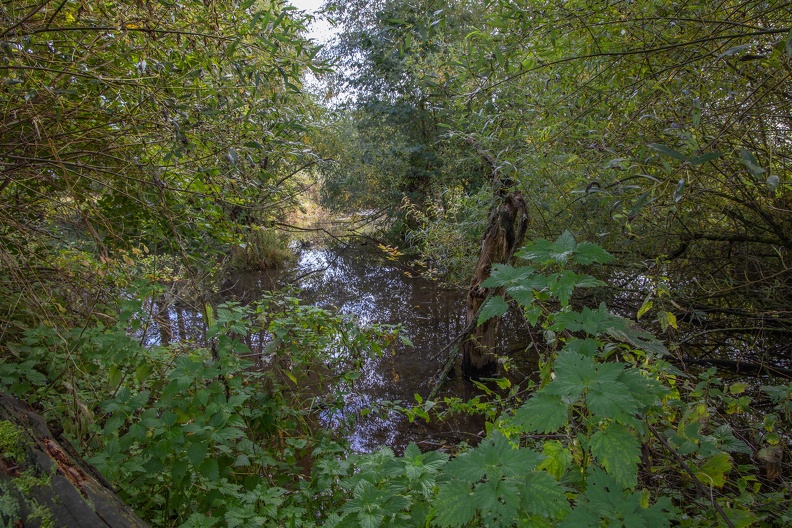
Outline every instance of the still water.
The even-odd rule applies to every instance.
[[[360,324],[400,324],[414,346],[410,347],[400,343],[380,356],[366,360],[357,379],[344,399],[343,418],[353,423],[349,439],[353,449],[362,452],[372,451],[381,446],[389,446],[398,451],[411,440],[426,448],[456,443],[466,439],[475,443],[484,423],[476,419],[458,419],[445,423],[410,423],[399,413],[386,411],[367,413],[384,401],[400,402],[405,406],[415,403],[414,395],[419,394],[425,397],[431,389],[435,374],[442,365],[444,359],[437,354],[464,326],[464,292],[443,287],[436,282],[419,277],[405,264],[387,259],[385,254],[373,247],[357,245],[339,245],[301,249],[296,265],[286,271],[252,274],[236,277],[233,286],[223,291],[224,295],[244,302],[255,299],[259,291],[275,286],[291,286],[299,288],[299,297],[303,302],[354,316]],[[445,394],[463,397],[473,397],[473,387],[456,377],[447,384]],[[339,416],[324,416],[325,426],[338,422]]]
[[[355,451],[369,452],[386,445],[398,452],[412,441],[424,449],[451,446],[463,441],[475,443],[483,436],[484,423],[481,417],[457,416],[442,421],[434,420],[428,424],[420,420],[410,423],[401,413],[390,411],[369,412],[381,408],[383,402],[397,402],[406,407],[416,404],[414,394],[426,397],[433,385],[436,374],[444,363],[446,354],[440,351],[464,328],[465,294],[464,290],[445,287],[438,282],[424,278],[406,260],[389,260],[384,252],[370,245],[341,245],[301,248],[295,264],[283,270],[239,274],[225,280],[220,293],[221,299],[248,303],[259,299],[261,292],[287,287],[297,288],[302,302],[354,316],[360,324],[399,324],[414,346],[410,347],[400,342],[381,356],[366,360],[357,379],[345,394],[341,414],[319,414],[321,424],[330,428],[341,422],[352,424],[348,439]],[[511,377],[526,377],[536,369],[524,352],[528,329],[515,317],[503,322],[501,345],[504,350],[518,351],[519,359]],[[441,395],[468,399],[482,392],[457,374],[447,382]],[[249,336],[252,351],[260,350],[266,336]]]

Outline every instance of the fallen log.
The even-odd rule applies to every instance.
[[[67,441],[52,433],[43,418],[22,401],[0,394],[0,525],[27,528],[45,526],[72,528],[144,528],[148,526],[134,512],[119,499],[108,482],[91,466],[83,461]]]

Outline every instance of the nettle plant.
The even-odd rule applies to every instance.
[[[26,331],[23,342],[9,345],[9,355],[0,359],[0,390],[39,405],[50,420],[63,420],[67,437],[116,488],[120,496],[153,526],[314,526],[342,491],[317,488],[310,469],[316,460],[340,458],[345,448],[317,424],[315,399],[335,387],[337,397],[320,403],[330,413],[358,375],[360,361],[390,346],[400,336],[398,327],[357,324],[352,318],[316,307],[303,305],[294,297],[267,293],[260,302],[249,306],[229,303],[205,310],[205,343],[180,342],[167,346],[144,347],[139,332],[152,321],[143,299],[154,290],[145,288],[121,303],[114,323],[62,331],[44,326]],[[267,342],[260,354],[253,354],[244,337],[254,333]],[[311,384],[321,384],[323,392],[312,390]]]
[[[647,526],[741,526],[787,518],[788,492],[761,495],[751,464],[735,465],[735,457],[747,459],[752,450],[719,420],[713,406],[723,402],[686,382],[682,373],[661,359],[667,350],[654,337],[635,328],[629,320],[609,312],[604,305],[576,309],[570,302],[576,289],[604,285],[600,280],[568,268],[606,263],[613,258],[595,243],[578,243],[568,231],[555,241],[539,240],[525,246],[517,255],[530,264],[519,267],[496,265],[484,286],[496,289],[506,297],[494,296],[482,307],[478,323],[504,314],[512,301],[521,307],[528,321],[544,330],[549,356],[544,361],[538,386],[518,408],[506,409],[488,427],[488,438],[452,459],[440,452],[422,453],[412,444],[400,459],[387,450],[314,469],[348,491],[353,497],[331,517],[331,526],[544,526],[548,527]],[[436,402],[421,402],[427,412]]]

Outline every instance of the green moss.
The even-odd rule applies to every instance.
[[[54,528],[55,524],[51,510],[43,505],[39,504],[34,500],[35,505],[28,517],[28,521],[39,520],[41,528]]]
[[[28,496],[34,487],[46,487],[51,485],[51,475],[39,476],[35,474],[36,472],[32,469],[28,469],[14,480],[14,484],[24,495]],[[53,471],[54,473],[55,466],[53,466]]]
[[[15,426],[12,422],[5,420],[0,420],[0,455],[7,460],[21,461],[24,457],[25,452],[22,431]]]
[[[0,528],[17,526],[16,521],[20,519],[20,503],[14,498],[13,489],[18,490],[25,508],[30,512],[27,516],[27,521],[39,520],[41,528],[54,528],[54,522],[51,511],[46,507],[40,504],[32,495],[33,487],[45,487],[51,485],[51,474],[39,477],[35,468],[28,468],[8,484],[0,482],[0,511],[4,513],[0,518]],[[7,460],[22,464],[26,457],[24,431],[8,420],[0,420],[0,456]],[[56,467],[52,466],[53,473]]]
[[[20,515],[19,503],[12,497],[11,492],[7,484],[0,482],[0,528],[13,528],[16,521]]]

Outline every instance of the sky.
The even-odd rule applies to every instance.
[[[327,39],[331,33],[331,26],[324,20],[315,20],[313,24],[310,27],[309,38],[313,39],[320,43]],[[324,1],[325,0],[287,0],[293,5],[299,9],[311,13],[315,12],[320,8]]]

